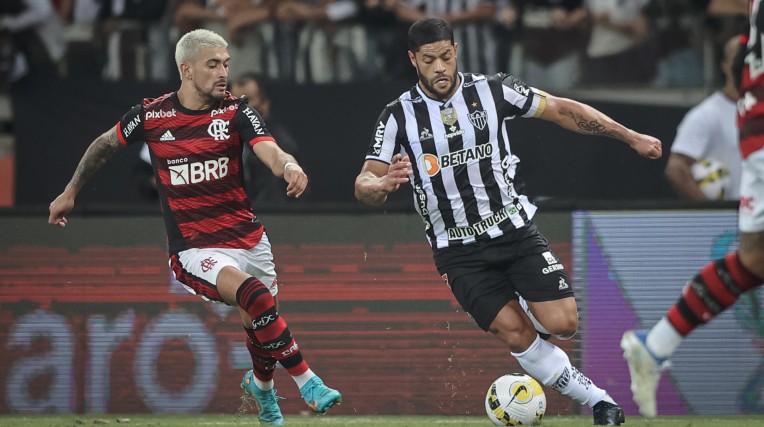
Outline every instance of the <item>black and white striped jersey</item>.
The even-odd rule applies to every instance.
[[[426,234],[433,248],[458,246],[501,236],[504,232],[528,225],[537,208],[514,186],[519,158],[511,152],[507,121],[517,117],[539,117],[547,104],[545,93],[529,86],[512,76],[501,73],[491,76],[459,72],[461,83],[448,101],[440,102],[427,97],[418,84],[386,106],[378,120],[366,159],[390,163],[394,154],[400,152],[410,157],[413,170],[411,182],[415,207],[424,220]]]

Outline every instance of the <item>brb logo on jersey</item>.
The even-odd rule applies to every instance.
[[[225,121],[220,119],[213,119],[211,124],[208,127],[208,134],[213,137],[217,141],[221,141],[226,140],[230,138],[228,131],[229,121]]]
[[[217,159],[188,163],[188,158],[174,159],[168,160],[170,176],[172,185],[185,185],[220,179],[227,176],[229,157],[222,157]]]
[[[467,148],[454,152],[444,154],[439,157],[433,154],[426,153],[420,157],[420,163],[423,169],[429,176],[433,176],[439,173],[441,169],[449,168],[469,163],[476,160],[480,160],[491,157],[493,153],[493,147],[490,143],[486,143],[473,147]]]

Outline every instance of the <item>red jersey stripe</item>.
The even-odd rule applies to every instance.
[[[214,240],[211,240],[208,235],[201,235],[187,241],[188,247],[199,248],[207,248],[211,247],[220,248],[232,248],[236,249],[243,248],[252,248],[258,244],[262,236],[264,229],[259,222],[255,222],[258,228],[245,235],[238,237],[233,237],[226,240],[221,239],[222,234],[217,235]],[[239,229],[234,231],[238,233]]]
[[[189,153],[188,147],[170,142],[166,143],[157,143],[152,146],[152,150],[157,157],[165,159],[174,159],[184,157],[191,155],[195,156],[212,155],[225,155],[229,157],[234,156],[233,152],[238,147],[234,145],[221,146],[219,142],[207,140],[194,139],[190,139],[194,145],[193,153]],[[180,132],[170,130],[176,139],[182,138]],[[232,134],[232,137],[238,137],[238,134]]]
[[[253,218],[251,215],[242,215],[238,212],[234,212],[214,217],[207,217],[203,219],[191,218],[185,222],[179,222],[178,226],[183,236],[190,236],[194,235],[214,233],[222,229],[234,227],[240,223],[251,223]]]
[[[239,188],[233,188],[228,191],[214,194],[194,197],[180,198],[173,198],[169,201],[169,205],[172,210],[177,212],[196,209],[201,209],[219,204],[222,201],[234,201],[246,203],[246,195],[243,189]]]

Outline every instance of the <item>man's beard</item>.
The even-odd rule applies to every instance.
[[[198,86],[195,87],[197,93],[199,97],[210,103],[221,102],[225,97],[225,91],[219,95],[214,94],[215,88],[214,84],[212,88],[208,91],[204,91]]]
[[[451,77],[451,82],[450,86],[443,91],[436,89],[433,84],[428,81],[424,80],[421,74],[417,71],[419,82],[424,88],[432,94],[437,96],[439,99],[446,100],[448,95],[452,93],[458,81],[458,73],[456,69]]]

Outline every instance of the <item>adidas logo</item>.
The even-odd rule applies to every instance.
[[[169,131],[171,130],[167,130],[160,138],[160,141],[174,141],[175,139],[175,138],[171,132]]]

